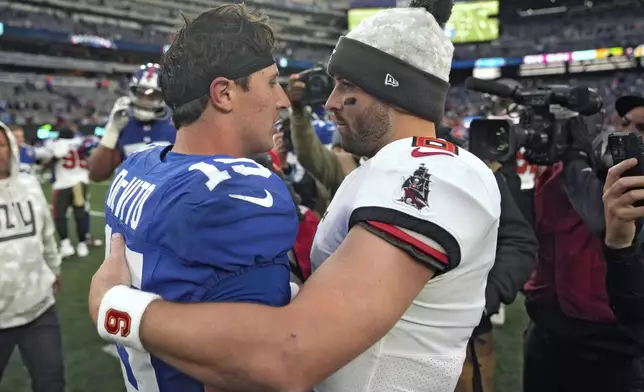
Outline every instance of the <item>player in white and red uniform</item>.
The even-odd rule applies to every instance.
[[[111,255],[91,281],[90,309],[102,338],[146,351],[217,390],[262,391],[385,392],[454,392],[464,362],[467,342],[484,311],[487,276],[494,262],[500,211],[500,195],[493,172],[478,158],[435,137],[435,124],[440,123],[447,93],[453,46],[442,30],[451,13],[451,0],[413,0],[409,8],[386,9],[367,19],[340,40],[327,66],[337,83],[326,105],[335,115],[346,152],[371,158],[344,179],[316,233],[311,258],[316,268],[295,299],[288,306],[276,307],[235,303],[176,304],[129,287],[141,274],[134,270],[131,279],[125,259],[133,269],[139,263],[134,252],[117,239],[110,244]],[[269,207],[274,203],[266,189],[243,196],[243,200]],[[224,171],[207,169],[208,185],[214,188],[231,176]],[[215,78],[210,87],[210,101],[218,102],[225,89],[214,88],[222,78]],[[232,114],[238,110],[236,93],[224,99]],[[176,48],[190,48],[188,35],[177,34]],[[170,68],[164,87],[183,70]],[[264,238],[248,232],[248,242],[253,243]],[[180,57],[170,50],[170,59],[185,58],[187,51]],[[177,232],[170,230],[167,238],[177,239]],[[186,242],[186,247],[199,245],[195,240]],[[230,147],[241,141],[228,140]],[[154,256],[148,263],[159,263]]]
[[[85,139],[68,129],[62,129],[58,138],[46,144],[45,148],[49,151],[52,166],[53,210],[53,215],[56,227],[60,240],[60,252],[63,257],[68,257],[76,253],[81,257],[87,256],[89,252],[86,241],[89,229],[87,184],[89,183],[89,172],[86,158],[82,151]],[[78,240],[75,250],[68,236],[67,217],[67,210],[72,207],[77,230]]]
[[[487,272],[494,263],[499,211],[497,185],[491,172],[477,157],[447,142],[430,138],[417,137],[399,140],[388,145],[347,177],[340,187],[316,233],[311,256],[313,267],[318,267],[338,249],[352,228],[358,225],[414,255],[414,259],[439,274],[428,281],[391,331],[368,350],[321,384],[318,391],[452,391],[460,373],[465,356],[464,348],[475,326],[479,323],[484,305]]]

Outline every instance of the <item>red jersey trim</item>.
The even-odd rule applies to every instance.
[[[374,221],[366,221],[372,226],[388,234],[397,239],[415,247],[420,251],[430,256],[441,263],[447,266],[448,264],[448,256],[444,253],[422,242],[395,226],[386,223]]]

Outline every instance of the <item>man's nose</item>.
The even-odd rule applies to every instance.
[[[342,109],[342,104],[340,100],[340,95],[336,93],[335,89],[334,89],[327,100],[328,101],[324,104],[326,109],[334,112]]]
[[[282,87],[280,85],[280,90],[278,98],[277,105],[279,110],[288,109],[291,105],[290,101],[287,95]]]

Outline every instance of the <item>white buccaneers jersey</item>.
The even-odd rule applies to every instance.
[[[389,144],[345,179],[336,194],[316,232],[311,254],[312,268],[317,269],[338,247],[354,224],[365,225],[373,233],[404,250],[410,255],[436,272],[391,331],[372,347],[331,376],[316,388],[316,392],[453,392],[462,369],[469,337],[480,321],[484,310],[487,275],[494,262],[500,211],[500,195],[494,175],[483,162],[470,153],[442,140],[422,137],[399,140]]]
[[[52,188],[56,190],[61,189],[70,188],[80,183],[89,183],[89,174],[87,160],[78,152],[83,142],[83,138],[79,137],[71,139],[58,139],[53,141],[47,146],[55,158],[53,167]]]

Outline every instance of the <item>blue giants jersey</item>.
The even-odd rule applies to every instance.
[[[134,118],[131,118],[121,132],[118,142],[118,146],[124,159],[125,158],[149,144],[154,143],[158,145],[171,144],[175,143],[176,134],[176,130],[170,119],[164,119],[153,121],[148,123],[144,123]]]
[[[290,299],[288,251],[293,247],[298,229],[298,220],[292,198],[284,183],[267,169],[248,159],[237,159],[222,155],[212,156],[183,155],[168,150],[172,148],[152,145],[131,155],[117,171],[108,192],[105,207],[107,245],[112,233],[124,234],[127,249],[126,254],[134,287],[161,295],[166,300],[181,302],[245,302],[279,306],[287,304]],[[153,392],[203,392],[203,384],[179,372],[148,353],[117,346],[128,391]]]
[[[33,173],[33,167],[36,163],[36,153],[34,147],[27,145],[21,145],[19,153],[19,171],[27,173]]]

